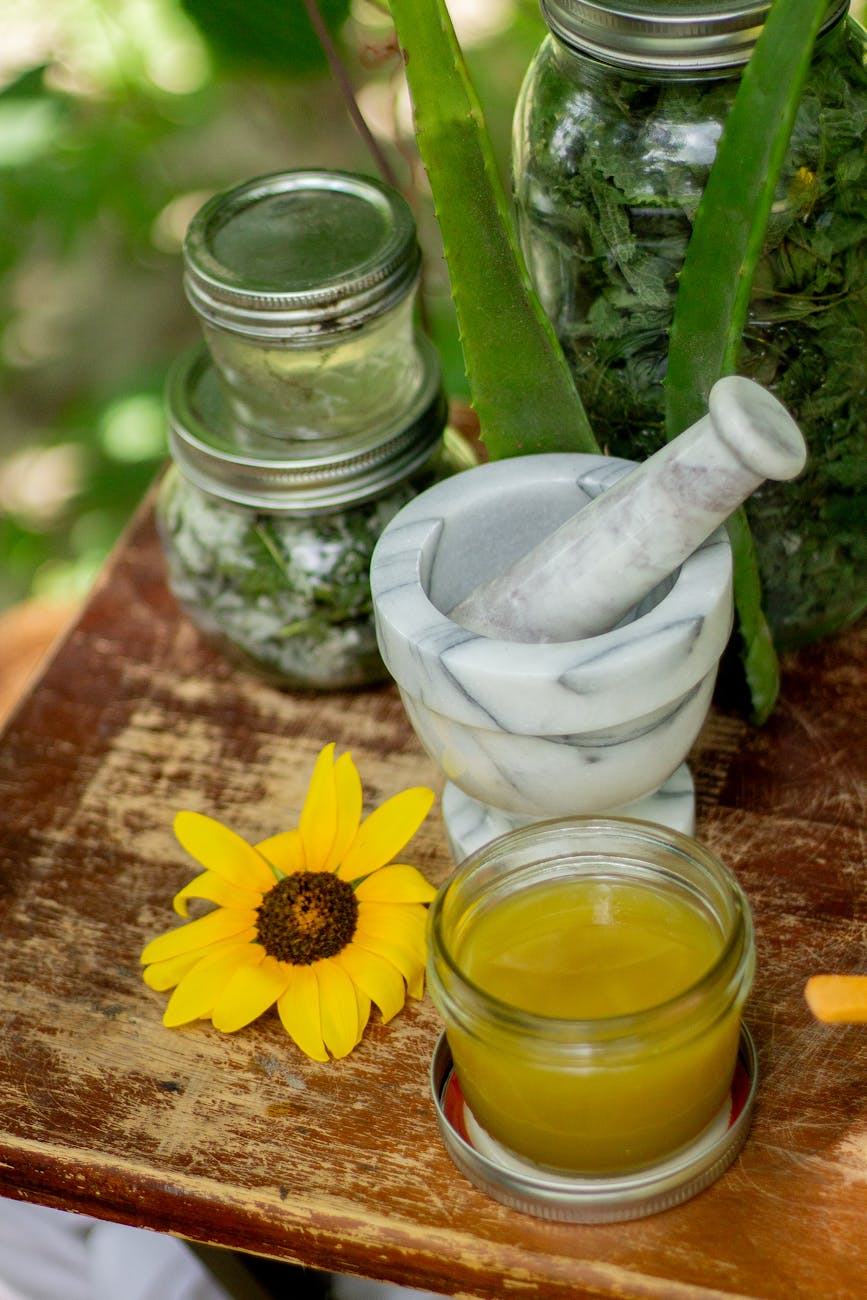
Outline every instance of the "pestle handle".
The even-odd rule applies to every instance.
[[[806,447],[800,430],[783,406],[766,390],[747,378],[732,376],[717,381],[710,393],[708,414],[576,513],[507,570],[474,590],[449,612],[451,619],[472,631],[500,639],[525,642],[574,640],[608,631],[677,567],[766,479],[782,481],[795,477],[806,463]]]

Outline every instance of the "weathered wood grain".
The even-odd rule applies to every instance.
[[[789,659],[779,711],[761,732],[719,711],[711,717],[694,751],[702,838],[738,873],[754,905],[760,966],[748,1017],[760,1052],[762,1080],[753,1131],[741,1158],[719,1182],[691,1203],[653,1218],[609,1228],[554,1225],[510,1212],[479,1194],[453,1167],[438,1138],[426,1073],[440,1023],[427,998],[384,1027],[375,1015],[362,1045],[347,1061],[322,1066],[298,1054],[273,1015],[232,1037],[201,1024],[169,1032],[159,1023],[165,999],[142,984],[137,956],[146,941],[171,923],[170,897],[193,871],[170,831],[174,811],[188,807],[217,816],[255,840],[295,823],[316,752],[329,739],[354,752],[369,808],[412,782],[437,783],[437,774],[413,737],[394,689],[312,697],[276,692],[233,668],[204,644],[167,595],[149,508],[134,523],[76,625],[9,722],[0,759],[0,1192],[234,1247],[451,1294],[495,1298],[661,1297],[859,1297],[867,1291],[867,1032],[814,1023],[802,998],[805,979],[815,971],[867,969],[867,878],[864,867],[864,691],[867,638],[861,629]],[[437,882],[451,869],[439,816],[434,812],[405,855]]]

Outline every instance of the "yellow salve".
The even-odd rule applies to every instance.
[[[491,998],[516,1010],[507,1028],[488,1027],[483,1037],[450,1024],[448,1036],[462,1090],[475,1119],[499,1142],[536,1163],[584,1174],[616,1174],[656,1162],[693,1140],[719,1111],[729,1091],[739,1039],[740,1005],[700,985],[724,948],[724,937],[714,917],[686,890],[640,876],[595,875],[529,885],[476,909],[461,927],[452,953],[464,976]],[[530,1031],[534,1016],[574,1022],[559,1029],[542,1044]],[[692,989],[696,1007],[668,1019],[661,1006]]]

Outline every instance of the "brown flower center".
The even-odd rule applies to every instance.
[[[355,932],[358,914],[358,905],[352,886],[330,872],[296,872],[278,881],[265,896],[257,911],[257,936],[267,953],[278,960],[298,965],[305,965],[337,954],[349,943]]]

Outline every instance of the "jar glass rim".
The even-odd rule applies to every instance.
[[[600,1047],[612,1048],[656,1032],[669,1032],[699,1005],[705,995],[722,983],[742,982],[753,950],[753,925],[748,901],[735,877],[709,849],[690,837],[652,823],[626,818],[575,817],[538,823],[513,831],[486,845],[467,858],[443,885],[430,906],[429,931],[431,942],[428,973],[437,985],[436,962],[440,956],[464,998],[472,1004],[472,1015],[503,1031],[517,1031],[579,1054]],[[663,1001],[637,1011],[614,1016],[583,1018],[552,1016],[530,1011],[498,998],[468,976],[443,936],[444,915],[452,891],[470,876],[513,847],[539,846],[534,858],[521,864],[521,869],[551,861],[554,855],[545,851],[545,843],[565,834],[588,837],[618,834],[646,846],[646,855],[652,843],[691,858],[727,892],[731,915],[722,946],[712,965],[683,991]],[[577,860],[581,854],[573,846],[555,855],[562,861]],[[444,993],[450,1004],[455,1001],[450,990]],[[600,849],[584,855],[598,859]]]

